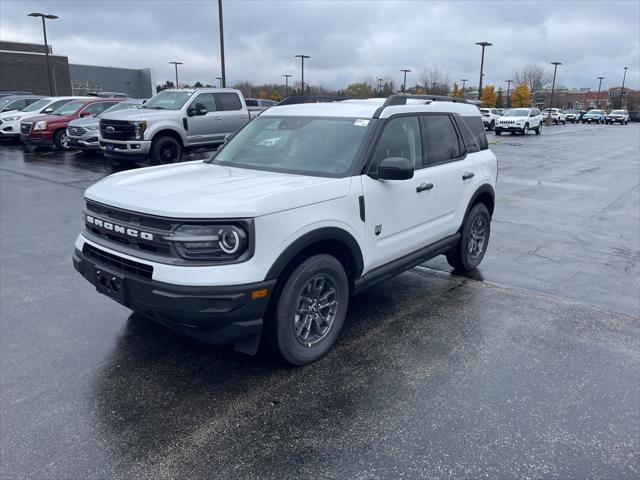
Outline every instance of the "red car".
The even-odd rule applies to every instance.
[[[121,102],[122,98],[79,97],[78,99],[70,101],[50,114],[33,117],[20,123],[20,138],[26,145],[41,146],[55,146],[61,150],[70,150],[70,142],[66,132],[67,125],[70,121],[81,117],[94,116],[115,104]]]

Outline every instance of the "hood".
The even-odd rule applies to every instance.
[[[154,109],[132,108],[130,109],[121,110],[110,113],[108,112],[99,118],[106,120],[116,120],[139,121],[158,119],[166,119],[167,117],[175,115],[181,117],[185,114],[179,110],[162,110]]]
[[[69,122],[69,126],[80,127],[86,127],[94,125],[98,125],[99,121],[99,118],[95,117],[81,117],[83,118],[78,118],[73,120]]]
[[[45,121],[49,124],[58,123],[65,123],[76,118],[75,116],[69,116],[47,115],[38,115],[29,118],[29,121],[34,123],[40,121]]]
[[[14,117],[18,115],[22,118],[28,115],[34,113],[32,112],[22,112],[18,110],[11,110],[13,111],[8,111],[0,113],[0,120],[4,120],[5,118]],[[36,115],[41,115],[37,112],[35,112]]]
[[[330,178],[296,175],[227,167],[196,161],[179,164],[144,168],[118,173],[105,178],[86,190],[86,197],[97,202],[132,211],[173,218],[251,218],[343,197],[349,193],[352,178]]]

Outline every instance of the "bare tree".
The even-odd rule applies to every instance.
[[[524,83],[526,84],[531,92],[540,91],[550,86],[553,75],[551,69],[539,64],[530,64],[514,72],[513,79],[516,85]]]
[[[426,92],[438,95],[444,95],[448,94],[450,90],[449,85],[450,81],[447,75],[440,70],[437,66],[429,66],[424,69],[422,74],[419,78]]]

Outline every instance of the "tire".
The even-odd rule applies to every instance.
[[[57,148],[62,151],[67,151],[71,150],[69,138],[66,133],[66,130],[62,129],[55,132],[54,137],[54,143]]]
[[[529,128],[529,124],[527,122],[524,127],[521,131],[522,136],[523,135],[527,135],[526,134]]]
[[[540,122],[536,128],[534,130],[536,135],[540,135],[541,134],[542,126],[542,122]]]
[[[150,158],[151,164],[156,165],[172,163],[176,163],[180,161],[182,154],[182,147],[180,142],[174,138],[169,136],[164,136],[154,139],[150,151]]]
[[[464,222],[461,229],[461,237],[460,241],[453,251],[446,255],[447,262],[457,271],[466,272],[476,269],[481,262],[486,252],[490,236],[490,216],[487,207],[482,203],[475,204],[465,218]],[[478,234],[477,228],[478,222],[483,229],[481,244],[478,244],[478,239],[476,238]],[[472,230],[475,232],[472,236]]]
[[[286,281],[281,291],[273,314],[267,324],[267,337],[272,342],[271,349],[277,352],[288,362],[294,365],[304,365],[314,361],[325,355],[340,334],[348,308],[349,298],[349,284],[347,275],[341,263],[333,256],[326,254],[319,254],[306,259],[295,268]],[[329,301],[333,298],[332,307],[321,307],[322,298]],[[327,318],[322,324],[318,324],[318,318],[322,319],[324,314]],[[310,312],[305,314],[300,314],[301,311]]]
[[[492,120],[489,125],[488,131],[493,131],[495,127],[495,122]]]
[[[495,130],[495,135],[500,136],[502,134],[502,130],[498,129]]]

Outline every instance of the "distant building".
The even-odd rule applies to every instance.
[[[572,108],[581,110],[598,109],[603,109],[607,110],[615,108],[620,108],[620,98],[621,86],[601,90],[599,96],[597,90],[585,89],[579,89],[559,91],[554,91],[553,107],[558,108],[567,109]],[[640,92],[625,87],[622,101],[623,107],[629,110],[635,110],[639,102]],[[533,93],[532,100],[533,105],[539,108],[548,108],[551,94],[550,90],[538,91]]]
[[[53,54],[52,46],[49,46],[49,56],[53,80],[54,95],[83,95],[105,91],[126,93],[135,98],[148,98],[154,95],[156,91],[154,69],[150,68],[136,69],[70,64],[66,56]],[[50,95],[49,84],[46,68],[45,45],[0,41],[0,90],[20,90],[42,95]]]

